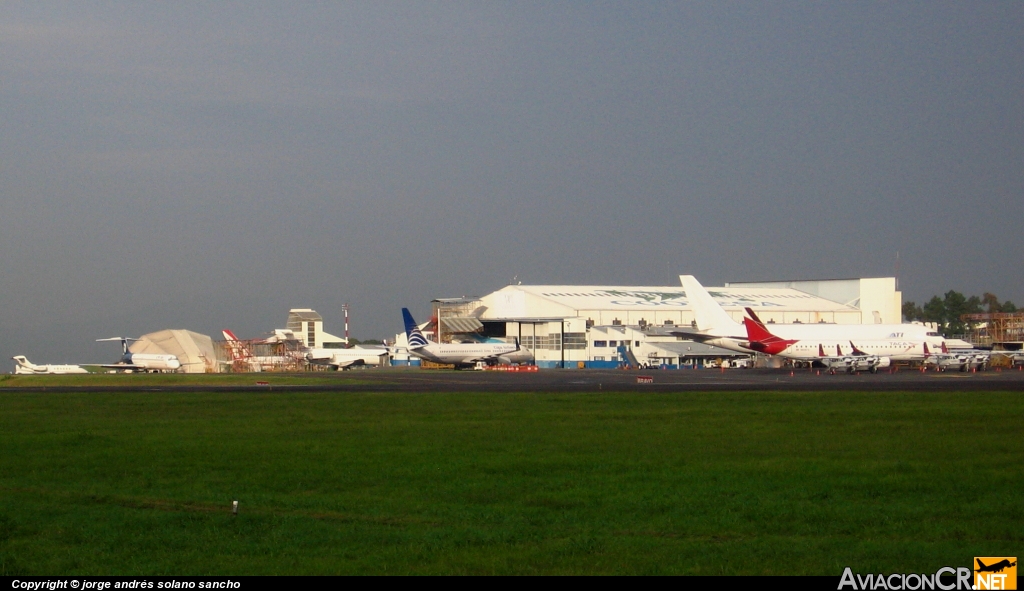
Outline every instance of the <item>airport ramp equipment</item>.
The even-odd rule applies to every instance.
[[[630,349],[626,346],[620,345],[617,349],[618,353],[622,362],[631,366],[635,368],[640,367],[637,359]]]

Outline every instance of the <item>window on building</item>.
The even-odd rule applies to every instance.
[[[595,340],[593,345],[595,348],[602,347],[602,348],[607,346],[607,341],[600,340],[602,341]]]

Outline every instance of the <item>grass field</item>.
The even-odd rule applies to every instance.
[[[322,385],[326,383],[349,385],[361,385],[367,382],[361,371],[343,372],[326,371],[318,372],[277,373],[273,372],[257,373],[187,374],[177,373],[141,373],[137,374],[117,373],[102,373],[55,375],[34,375],[0,374],[0,393],[5,388],[24,388],[111,387],[126,386],[136,388],[142,387],[245,386],[251,387],[258,381],[265,381],[275,385]]]
[[[149,574],[520,573],[839,574],[846,565],[858,572],[933,572],[942,565],[967,566],[973,556],[1019,555],[1024,534],[1024,397],[1019,393],[953,394],[905,393],[458,394],[220,393],[0,393],[0,574]],[[229,511],[233,499],[241,501],[238,517]]]

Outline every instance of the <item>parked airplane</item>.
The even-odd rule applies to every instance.
[[[389,354],[389,350],[385,347],[364,347],[357,346],[350,348],[337,349],[331,348],[318,348],[308,349],[305,355],[306,360],[311,363],[331,366],[334,370],[342,370],[357,366],[369,365],[376,366],[381,364],[381,357]]]
[[[822,364],[833,374],[840,370],[850,373],[858,371],[869,371],[875,374],[878,369],[888,367],[893,353],[904,354],[919,344],[908,341],[872,341],[870,347],[877,351],[869,354],[850,341],[850,354],[843,354],[842,344],[831,339],[821,340],[814,339],[806,340],[783,339],[771,333],[750,309],[746,309],[750,317],[744,318],[744,322],[748,335],[748,346],[756,351],[793,360],[796,363],[805,363],[809,366],[816,362]],[[836,352],[834,356],[825,354],[826,347]]]
[[[473,343],[445,344],[428,341],[422,333],[407,308],[402,309],[408,343],[408,350],[411,355],[421,359],[441,364],[454,364],[456,368],[472,366],[478,362],[493,363],[513,363],[514,353],[521,351],[518,339],[514,339],[514,344],[502,343]]]
[[[778,338],[793,340],[815,340],[825,342],[839,343],[875,341],[900,341],[927,342],[936,349],[943,341],[941,335],[922,325],[908,324],[808,324],[772,324],[772,331]],[[749,347],[749,341],[744,326],[734,321],[693,276],[683,274],[680,278],[695,318],[696,330],[676,329],[669,334],[731,350],[747,353],[755,351]],[[816,352],[818,347],[814,346],[812,351]]]
[[[115,364],[102,365],[99,367],[121,371],[140,372],[171,372],[181,368],[181,364],[175,355],[133,353],[129,351],[128,341],[138,339],[131,339],[123,337],[113,337],[115,338],[97,339],[97,342],[112,341],[120,341],[122,345],[122,356],[119,362]]]
[[[14,373],[25,375],[54,374],[77,374],[90,373],[79,365],[61,365],[55,364],[37,365],[29,362],[25,356],[19,355],[11,358],[17,362]]]
[[[969,349],[949,350],[943,342],[940,348],[940,352],[931,353],[926,359],[924,363],[937,367],[941,372],[951,368],[958,368],[962,373],[973,369],[984,370],[989,364],[991,357],[991,351]]]

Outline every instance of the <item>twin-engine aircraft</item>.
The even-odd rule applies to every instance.
[[[862,366],[873,356],[880,358],[875,368],[883,367],[881,358],[886,357],[890,360],[924,360],[927,355],[924,348],[925,343],[936,349],[945,344],[941,335],[922,325],[906,324],[772,324],[770,332],[748,307],[747,312],[753,322],[769,336],[759,333],[753,338],[748,332],[748,325],[735,322],[693,276],[683,274],[680,278],[695,317],[696,330],[678,329],[670,334],[727,349],[746,353],[761,352],[808,361],[821,361],[819,353],[837,351],[836,358],[858,357],[858,365]],[[847,347],[851,349],[850,355],[841,352]],[[779,351],[772,354],[768,349]]]
[[[973,370],[984,370],[991,361],[991,352],[973,349],[965,349],[950,351],[943,342],[939,352],[930,353],[924,361],[929,365],[934,365],[940,372],[955,368],[962,372]]]
[[[428,341],[421,331],[407,308],[402,309],[408,345],[408,350],[410,354],[420,359],[442,364],[453,364],[457,368],[470,367],[479,362],[512,364],[516,358],[513,354],[521,350],[518,339],[514,339],[514,344],[502,343],[467,343],[451,344]]]
[[[816,362],[822,364],[833,374],[840,370],[849,373],[864,371],[875,373],[881,368],[889,367],[893,358],[906,359],[915,358],[923,360],[928,353],[926,342],[902,341],[898,340],[862,341],[860,346],[874,351],[868,352],[849,341],[850,354],[843,354],[843,344],[831,339],[821,340],[815,339],[803,340],[783,339],[771,333],[752,310],[747,308],[748,317],[743,320],[747,331],[750,348],[756,351],[793,360],[796,363],[805,363],[809,366]],[[826,354],[826,346],[831,351],[834,345],[835,355]],[[920,348],[920,354],[915,352]]]
[[[119,362],[115,364],[100,365],[104,368],[128,372],[173,372],[182,367],[176,356],[167,354],[155,354],[133,353],[129,351],[128,341],[139,340],[122,337],[113,337],[115,338],[97,339],[97,342],[112,341],[120,341],[122,345],[122,356]]]
[[[26,357],[22,355],[18,355],[11,358],[17,362],[14,373],[24,375],[61,374],[79,374],[90,373],[86,369],[78,365],[62,364],[53,364],[37,365],[28,361]]]

